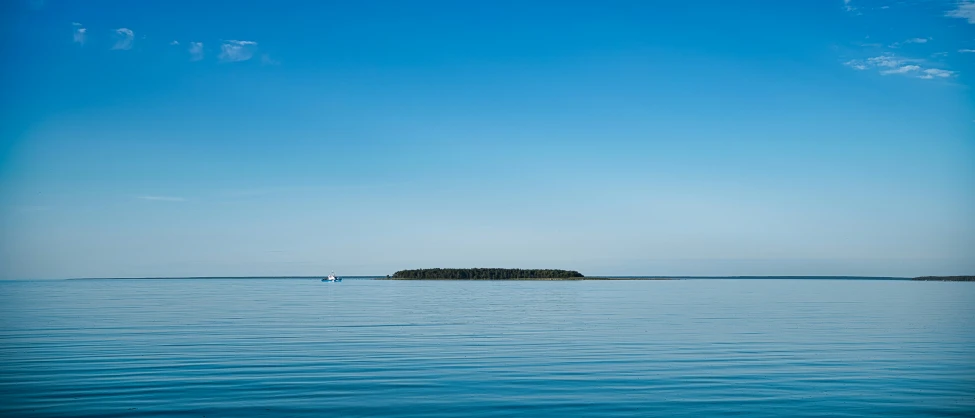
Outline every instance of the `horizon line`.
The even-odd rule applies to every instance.
[[[870,276],[844,275],[714,275],[701,276],[680,275],[591,275],[578,278],[579,280],[592,279],[660,279],[664,278],[679,279],[806,279],[846,279],[889,280],[908,280],[920,277],[948,277],[946,276]],[[313,279],[325,277],[321,275],[282,275],[280,276],[156,276],[134,277],[89,277],[42,279],[3,279],[3,281],[82,280],[127,280],[208,279]],[[367,279],[386,278],[387,275],[350,275],[338,277],[354,279]],[[518,280],[516,279],[498,279],[503,280]]]

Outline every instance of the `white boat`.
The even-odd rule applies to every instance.
[[[333,271],[327,278],[322,279],[322,282],[341,282],[342,279],[335,276]]]

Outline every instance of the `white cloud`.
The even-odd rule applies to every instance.
[[[116,36],[116,41],[112,48],[114,50],[127,50],[131,49],[134,39],[134,32],[127,28],[120,28],[115,30]]]
[[[188,50],[191,57],[191,61],[198,61],[204,59],[204,51],[202,42],[190,42],[190,46]]]
[[[71,24],[75,27],[73,34],[73,42],[83,45],[85,42],[87,29],[83,27],[81,23],[74,22]]]
[[[975,49],[961,49],[957,51],[959,52],[962,53],[975,53]]]
[[[975,0],[962,0],[957,3],[957,8],[946,13],[946,16],[949,17],[960,18],[968,20],[968,23],[975,24]]]
[[[950,77],[955,73],[952,71],[937,69],[923,69],[923,75],[919,76],[919,78],[925,79],[942,78],[946,78]]]
[[[881,67],[885,67],[892,68],[897,67],[903,64],[904,60],[891,55],[881,55],[883,56],[872,57],[867,59],[868,63],[874,66]]]
[[[851,60],[844,63],[844,65],[859,71],[873,69],[878,70],[880,75],[902,75],[916,77],[923,79],[947,78],[952,76],[957,72],[933,68],[924,68],[929,64],[924,60],[903,58],[890,54],[885,54],[880,56],[868,58],[865,60]]]
[[[172,40],[174,41],[171,41],[169,45],[176,46],[180,45],[178,44],[180,43],[176,40]]]
[[[846,11],[851,12],[856,10],[856,8],[851,5],[851,0],[844,0],[844,8]]]
[[[922,67],[915,65],[907,65],[894,69],[881,71],[880,73],[883,75],[896,74],[903,74],[920,70]]]
[[[913,38],[905,41],[904,43],[916,43],[920,44],[927,43],[929,39],[925,38]]]
[[[151,195],[147,196],[139,196],[136,198],[151,201],[159,201],[180,202],[187,200],[181,197],[161,196],[154,196]]]
[[[845,63],[843,64],[857,70],[865,70],[869,67],[866,64],[861,61],[856,60],[852,60]]]
[[[250,60],[253,56],[257,46],[257,42],[249,41],[229,40],[222,43],[221,46],[221,52],[218,58],[222,61],[227,62],[235,62]]]

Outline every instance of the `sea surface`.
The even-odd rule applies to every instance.
[[[300,416],[473,417],[522,416],[848,416],[975,416],[975,283],[857,280],[725,279],[658,281],[521,281],[517,282],[348,280],[326,284],[315,279],[118,279],[0,282],[0,416],[195,416],[199,417]]]

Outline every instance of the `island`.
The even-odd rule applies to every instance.
[[[975,281],[975,276],[924,276],[920,277],[916,277],[911,280],[919,281]]]
[[[434,268],[430,269],[418,269],[398,271],[387,278],[393,280],[582,280],[586,277],[577,271],[553,269],[519,269],[497,268],[471,268],[467,269],[449,268]]]

